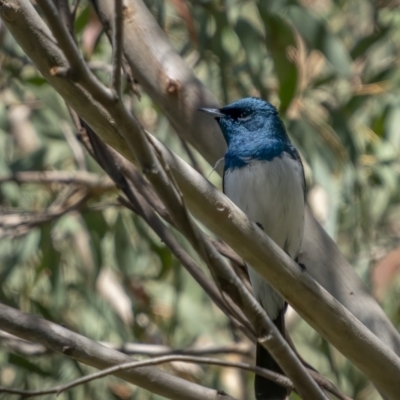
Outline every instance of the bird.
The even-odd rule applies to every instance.
[[[248,97],[236,101],[221,108],[201,108],[200,110],[214,117],[220,128],[227,144],[227,150],[224,157],[223,192],[280,247],[293,259],[297,262],[301,247],[304,227],[305,182],[303,165],[298,151],[292,144],[277,110],[271,103],[256,97]],[[284,316],[287,306],[285,301],[249,264],[248,271],[254,295],[283,336],[285,336]],[[257,400],[281,400],[288,396],[287,389],[272,381],[256,375],[255,380],[255,395]],[[283,374],[277,362],[272,357],[261,345],[257,343],[256,356],[256,365]]]

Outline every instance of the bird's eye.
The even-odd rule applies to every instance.
[[[229,111],[229,114],[232,119],[239,121],[244,121],[249,118],[249,114],[247,111],[243,110],[234,109]]]
[[[248,113],[244,112],[242,112],[238,118],[238,120],[242,122],[246,121],[250,119],[250,115]]]

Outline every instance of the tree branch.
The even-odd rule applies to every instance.
[[[120,344],[108,342],[99,342],[99,344],[127,355],[139,355],[152,357],[156,357],[168,355],[184,355],[201,356],[233,354],[242,356],[248,358],[253,358],[253,353],[252,351],[253,345],[249,342],[242,341],[222,346],[211,345],[207,346],[195,346],[190,348],[174,349],[165,345],[129,342]],[[43,356],[51,353],[46,347],[41,344],[28,341],[0,330],[0,340],[13,351],[28,356]]]
[[[122,17],[123,7],[123,0],[114,0],[114,13],[113,36],[112,42],[113,44],[113,60],[112,65],[113,65],[111,85],[118,99],[122,98],[121,97],[121,77],[122,59],[123,21]]]
[[[14,212],[6,213],[3,209],[0,215],[0,238],[10,236],[14,237],[25,234],[33,227],[40,225],[58,218],[67,213],[83,206],[89,196],[85,188],[73,188],[65,193],[60,194],[55,202],[45,210],[41,212]]]
[[[84,171],[22,171],[24,172],[19,172],[5,176],[0,176],[0,184],[8,182],[15,182],[21,184],[67,184],[65,185],[74,184],[84,185],[86,188],[102,190],[106,191],[113,189],[116,187],[113,181],[106,176],[101,176],[97,174]]]
[[[167,346],[141,343],[128,343],[118,344],[106,342],[98,342],[107,347],[129,355],[140,355],[154,357],[158,357],[170,355],[202,356],[215,355],[235,354],[247,358],[252,356],[251,348],[254,347],[250,343],[240,342],[225,346],[214,346],[196,347],[184,349],[173,349]],[[27,341],[2,331],[0,331],[0,339],[15,352],[29,356],[41,356],[51,354],[51,352],[44,346],[40,344]],[[350,398],[341,393],[331,382],[314,371],[310,371],[316,381],[323,389],[334,395],[341,400],[350,400]],[[27,391],[23,391],[25,395]]]
[[[62,21],[53,2],[49,0],[39,0],[37,1],[45,16],[54,36],[57,41],[59,46],[63,51],[65,56],[69,63],[66,70],[65,65],[55,66],[50,70],[50,74],[58,76],[59,74],[69,76],[74,80],[81,82],[94,97],[100,99],[104,102],[113,102],[113,96],[110,90],[102,85],[92,73],[83,59],[77,47],[73,38],[69,32],[66,25],[59,22]]]
[[[287,377],[268,370],[252,366],[245,363],[233,362],[212,358],[181,355],[168,355],[153,358],[148,360],[127,362],[127,363],[117,365],[89,375],[80,378],[66,384],[57,386],[49,389],[32,391],[1,387],[0,385],[0,393],[20,394],[26,397],[31,397],[41,395],[54,394],[58,395],[63,392],[72,388],[109,375],[122,371],[148,366],[152,366],[177,361],[181,362],[202,364],[236,368],[253,372],[257,374],[273,381],[290,390],[294,389],[293,385]]]
[[[71,129],[70,125],[65,121],[60,121],[60,127],[65,137],[68,144],[72,151],[78,169],[83,171],[87,170],[85,158],[85,154],[74,133]]]
[[[0,327],[5,331],[21,338],[42,344],[53,351],[63,354],[85,364],[100,369],[133,361],[130,357],[106,347],[61,326],[29,314],[24,313],[0,303]],[[142,387],[155,393],[171,399],[182,400],[196,400],[200,399],[209,400],[234,400],[231,396],[222,394],[217,391],[184,380],[152,367],[141,367],[128,371],[117,371],[115,375],[129,382]]]
[[[144,90],[161,109],[180,136],[194,146],[211,165],[215,165],[214,155],[216,151],[221,156],[227,147],[216,123],[210,123],[197,110],[204,105],[217,106],[217,101],[210,91],[204,87],[166,38],[164,33],[147,8],[143,3],[130,0],[124,2],[124,26],[123,51],[135,78]],[[112,30],[114,15],[113,2],[106,0],[95,0],[91,2],[98,11],[98,15],[110,39],[112,38]]]

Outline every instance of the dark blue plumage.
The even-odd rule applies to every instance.
[[[285,251],[295,260],[298,256],[302,242],[304,219],[304,176],[302,164],[297,151],[292,145],[276,109],[269,103],[257,98],[245,98],[219,109],[201,109],[215,117],[222,131],[228,146],[225,158],[223,181],[224,193],[255,222]],[[285,302],[258,273],[249,266],[249,274],[255,296],[283,335],[285,334],[284,322]],[[286,389],[264,378],[256,376],[255,389],[257,400],[283,400],[287,394]],[[282,373],[280,368],[266,350],[257,346],[257,365]]]
[[[278,115],[276,108],[269,103],[257,98],[245,98],[222,108],[218,110],[224,116],[216,118],[220,126],[225,139],[228,145],[228,150],[225,156],[225,168],[239,168],[244,166],[253,160],[269,161],[278,156],[283,152],[287,152],[292,158],[298,158],[297,151],[292,145],[288,137],[284,126]]]

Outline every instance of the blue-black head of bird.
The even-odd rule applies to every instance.
[[[215,117],[220,127],[228,146],[227,152],[225,156],[225,168],[233,168],[245,166],[250,160],[262,160],[269,161],[285,152],[289,153],[292,157],[296,157],[295,150],[292,145],[287,134],[283,123],[278,114],[278,112],[274,106],[268,102],[258,98],[251,97],[241,99],[222,108],[218,109],[213,109],[205,108],[199,109]]]

